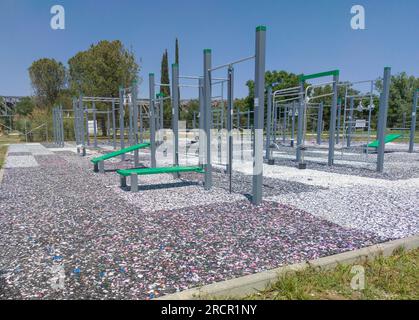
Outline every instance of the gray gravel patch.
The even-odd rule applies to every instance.
[[[114,191],[119,177],[111,173],[101,175],[93,173],[89,161],[74,154],[61,155],[37,156],[40,166],[32,169],[18,168],[6,170],[0,189],[0,276],[1,282],[0,299],[147,299],[188,288],[257,272],[287,264],[351,250],[388,240],[373,233],[346,228],[291,207],[265,201],[261,206],[254,207],[247,200],[195,205],[190,198],[190,206],[174,210],[143,211],[141,204],[133,205]],[[170,202],[170,198],[177,195],[163,194],[162,190],[153,190],[153,196],[156,202]],[[216,192],[223,192],[227,198],[231,196],[221,188]]]

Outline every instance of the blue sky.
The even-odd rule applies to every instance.
[[[267,25],[267,70],[285,70],[297,73],[309,73],[337,68],[341,70],[341,80],[354,80],[374,79],[381,75],[384,66],[391,66],[393,73],[404,71],[419,78],[419,1],[415,0],[309,0],[206,0],[147,1],[139,0],[70,0],[66,1],[28,0],[0,0],[0,38],[2,42],[0,49],[0,95],[27,95],[32,93],[27,69],[34,60],[44,57],[54,58],[66,64],[70,57],[100,40],[121,40],[127,48],[132,48],[142,68],[140,75],[145,79],[149,72],[159,73],[162,51],[167,48],[169,52],[169,63],[173,63],[175,37],[180,39],[180,73],[184,75],[197,75],[202,73],[202,50],[207,47],[213,49],[213,66],[254,54],[254,32],[257,25]],[[235,96],[244,96],[248,92],[244,82],[253,77],[253,66],[250,61],[236,68]],[[66,30],[52,30],[50,26],[50,7],[55,4],[63,5],[66,11]],[[350,26],[351,7],[356,4],[364,5],[366,12],[366,30],[352,30]],[[146,97],[148,90],[146,80],[140,88],[140,95]],[[195,95],[194,89],[186,89],[182,96],[187,97]],[[216,75],[224,76],[223,70]]]

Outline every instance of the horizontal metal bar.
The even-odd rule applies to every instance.
[[[227,67],[249,60],[256,58],[254,54],[253,56],[251,56],[244,58],[222,65],[209,69],[207,70],[210,72]]]

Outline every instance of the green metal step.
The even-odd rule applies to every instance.
[[[171,167],[167,167],[149,168],[124,169],[121,169],[117,170],[117,173],[122,176],[131,176],[131,174],[144,175],[159,174],[168,173],[191,172],[204,173],[204,171],[201,167],[197,166],[175,166]]]
[[[400,134],[390,134],[385,137],[385,144],[393,141],[403,136]],[[379,141],[377,140],[376,140],[367,145],[369,146],[367,147],[374,148],[378,148]]]
[[[143,143],[135,145],[125,148],[109,153],[103,155],[99,157],[94,158],[90,160],[94,164],[99,162],[105,160],[116,157],[123,154],[128,153],[133,151],[150,147],[151,144],[148,142],[144,142],[146,143]]]

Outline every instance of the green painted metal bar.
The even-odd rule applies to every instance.
[[[400,134],[390,134],[385,137],[385,144],[386,144],[395,140],[403,136]],[[367,147],[373,148],[377,148],[380,141],[376,140],[367,145],[369,146]]]
[[[125,148],[109,153],[106,154],[99,157],[94,158],[90,160],[93,163],[97,163],[101,161],[105,160],[124,154],[137,150],[142,149],[149,147],[150,147],[151,144],[148,142],[144,143],[135,145]]]
[[[133,175],[131,174],[144,175],[159,174],[168,173],[191,172],[204,173],[204,171],[201,167],[195,166],[175,166],[171,167],[167,167],[147,168],[123,169],[116,170],[119,175],[127,177]]]
[[[320,72],[322,73],[309,74],[307,75],[301,74],[299,78],[300,81],[305,81],[309,79],[320,78],[320,77],[333,76],[339,76],[339,70],[330,70],[332,71]]]

